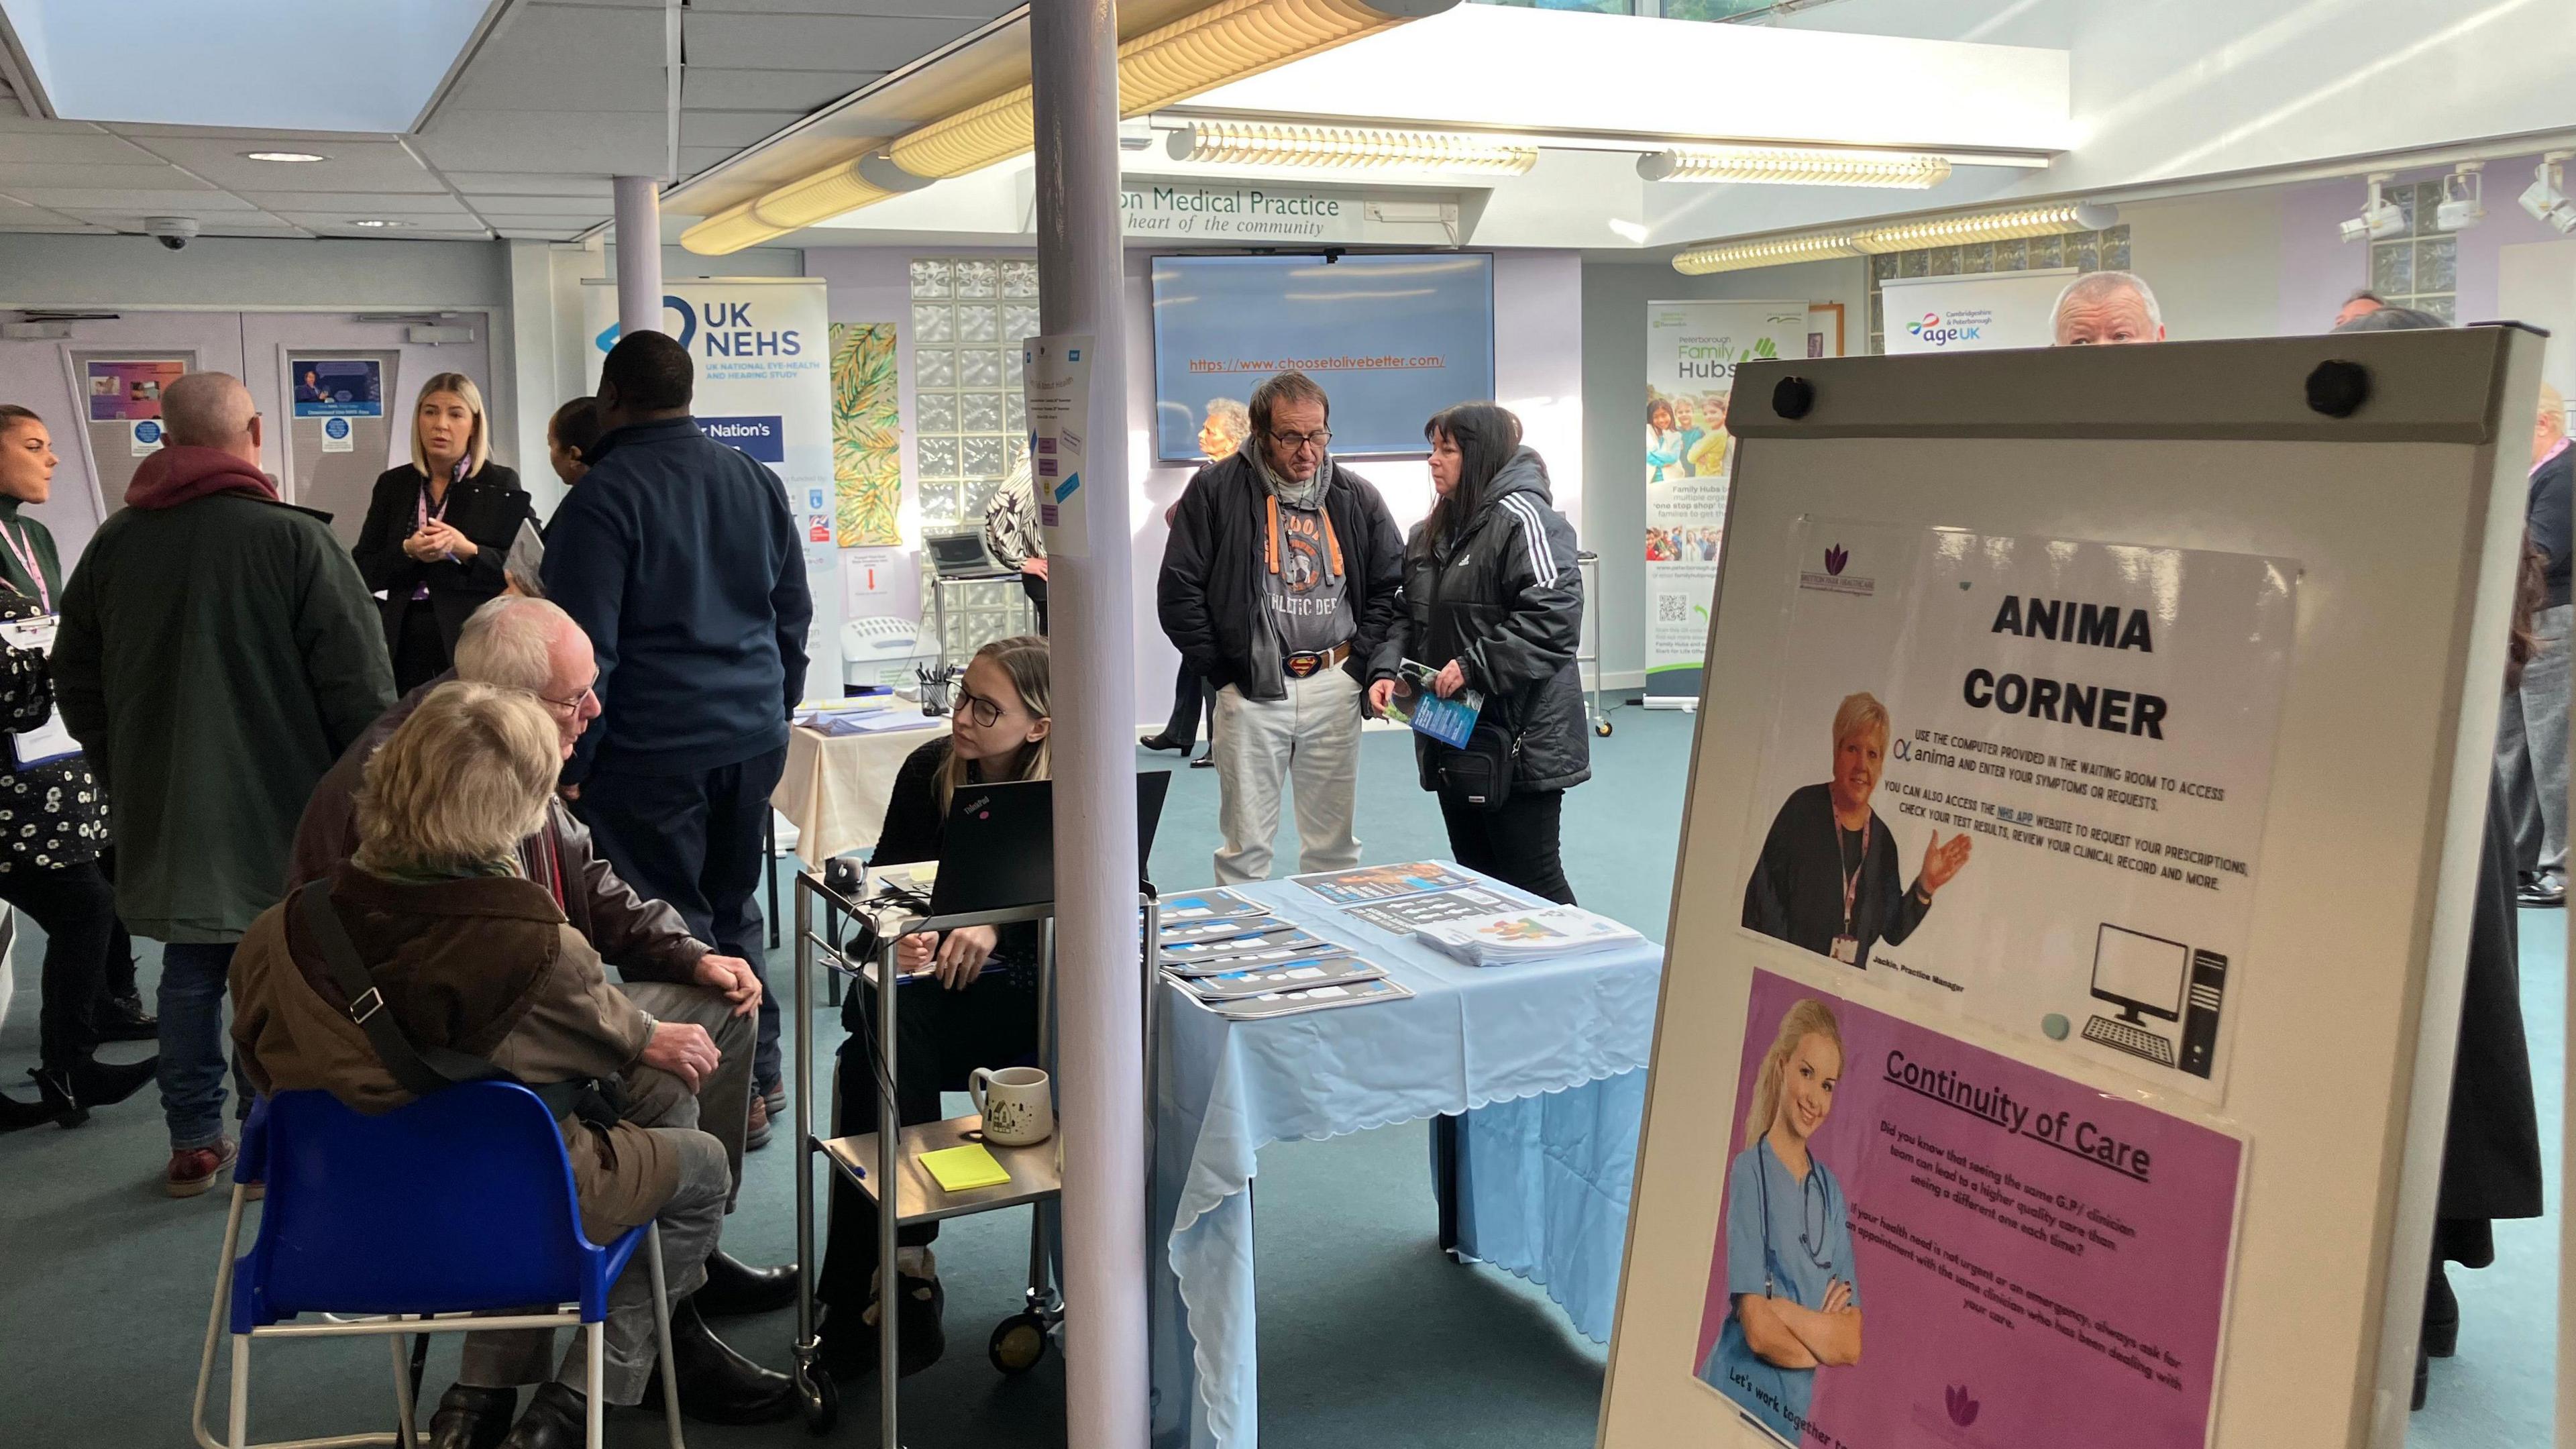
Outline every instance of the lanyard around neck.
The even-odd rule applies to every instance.
[[[31,524],[22,520],[15,530],[0,522],[0,542],[5,542],[12,556],[19,564],[34,587],[40,607],[48,614],[52,613],[49,590],[39,565],[39,556],[34,544]],[[19,535],[22,529],[26,535],[23,544]]]

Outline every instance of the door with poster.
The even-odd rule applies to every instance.
[[[446,328],[465,327],[472,340],[432,344],[410,342],[408,319],[370,320],[345,314],[248,314],[242,321],[249,383],[278,450],[278,475],[287,501],[331,514],[333,531],[344,544],[355,545],[379,474],[410,459],[410,422],[422,384],[437,374],[456,371],[474,380],[488,412],[494,406],[485,313],[438,317]],[[505,447],[514,430],[505,424],[493,427],[494,461],[518,469],[522,464]]]

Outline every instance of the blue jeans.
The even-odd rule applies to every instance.
[[[158,1080],[173,1151],[215,1146],[223,1138],[224,1078],[227,1055],[224,1014],[234,943],[165,943],[158,996],[159,1040]]]

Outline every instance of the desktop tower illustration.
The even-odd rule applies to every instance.
[[[2116,1016],[2092,1015],[2081,1032],[2084,1039],[2207,1079],[2211,1074],[2227,965],[2224,955],[2105,923],[2099,926],[2091,995],[2121,1009]],[[2179,1057],[2173,1041],[2146,1021],[2147,1016],[2182,1025]]]

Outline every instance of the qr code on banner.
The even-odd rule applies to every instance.
[[[1656,597],[1656,607],[1657,621],[1663,623],[1681,623],[1687,621],[1689,610],[1689,595],[1677,593],[1659,593]]]

